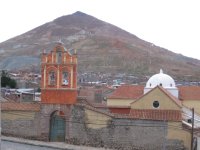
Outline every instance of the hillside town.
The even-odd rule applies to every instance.
[[[1,132],[4,138],[9,137],[48,142],[50,146],[54,142],[62,142],[73,145],[82,146],[89,146],[94,148],[132,150],[173,150],[177,149],[182,150],[197,150],[200,146],[198,141],[200,138],[200,81],[181,81],[175,80],[169,75],[165,73],[165,68],[160,68],[157,73],[150,76],[136,76],[133,74],[127,74],[123,73],[119,74],[84,72],[86,73],[78,73],[78,59],[76,49],[73,53],[66,48],[62,42],[58,41],[49,52],[42,52],[41,57],[41,65],[39,69],[42,72],[11,71],[4,70],[8,77],[16,81],[16,88],[10,88],[9,86],[1,87]],[[4,82],[2,74],[1,83]]]

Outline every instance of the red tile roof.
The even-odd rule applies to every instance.
[[[40,111],[40,104],[27,103],[23,103],[9,102],[5,102],[1,103],[1,110],[10,110],[25,111]]]
[[[144,90],[144,86],[136,85],[123,85],[119,87],[107,98],[112,99],[137,99],[139,97],[143,95]]]
[[[131,109],[130,112],[130,117],[135,119],[139,119],[154,120],[173,121],[180,121],[182,120],[181,111],[177,110],[167,110],[151,109]]]
[[[180,86],[179,88],[178,86],[179,92],[179,99],[182,100],[200,100],[200,86]]]

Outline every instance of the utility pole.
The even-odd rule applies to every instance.
[[[193,150],[193,144],[194,134],[193,136],[194,130],[194,108],[192,108],[192,123],[191,136],[191,150]]]
[[[167,129],[166,120],[164,120],[164,137],[162,150],[166,150],[166,135],[167,133],[165,132],[167,131],[166,127]]]
[[[2,131],[1,126],[2,128],[1,123],[1,107],[2,109],[1,105],[2,99],[1,88],[1,84],[2,74],[2,70],[0,70],[0,150],[1,150],[1,129]]]
[[[34,94],[33,97],[34,95],[33,100],[35,103],[35,86],[34,88]]]

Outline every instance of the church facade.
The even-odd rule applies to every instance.
[[[77,55],[75,54],[70,54],[70,52],[66,50],[62,43],[57,43],[57,44],[49,54],[44,53],[42,54],[41,63],[41,72],[42,76],[41,81],[41,102],[47,104],[76,104],[77,92]]]

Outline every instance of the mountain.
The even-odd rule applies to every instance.
[[[61,39],[67,49],[71,50],[77,48],[79,65],[78,70],[80,72],[91,72],[126,73],[138,75],[151,75],[158,72],[162,68],[167,73],[177,78],[178,79],[182,77],[192,80],[200,80],[200,60],[187,57],[170,51],[143,40],[134,35],[115,26],[100,20],[96,18],[81,12],[77,12],[70,15],[60,17],[52,21],[42,25],[32,30],[1,43],[0,44],[0,67],[3,69],[12,69],[16,70],[21,69],[34,69],[39,70],[40,58],[40,52],[44,49],[51,51],[56,41]]]

